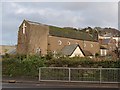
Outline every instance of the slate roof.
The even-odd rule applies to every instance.
[[[110,39],[103,39],[101,43],[104,44],[108,44],[110,41]]]
[[[70,28],[61,28],[53,26],[49,26],[49,30],[50,30],[49,34],[53,36],[57,36],[67,38],[76,39],[81,40],[92,41],[96,41],[94,38],[87,33],[85,32],[81,32],[81,31]]]
[[[104,46],[100,46],[100,49],[108,49]]]
[[[41,25],[41,23],[32,21],[26,20],[24,20],[31,24]]]
[[[71,44],[73,45],[68,45],[64,47],[61,51],[62,54],[65,55],[69,56],[72,55],[72,54],[77,47],[78,46],[85,57],[86,56],[93,56],[92,53],[86,50],[82,50],[78,44]]]
[[[73,45],[68,45],[64,47],[61,51],[62,54],[70,56],[71,54],[72,56],[72,54],[76,48],[77,48],[78,44],[71,44]]]
[[[76,29],[76,30],[72,28],[62,28],[54,26],[48,25],[45,26],[49,26],[49,33],[51,36],[55,36],[67,38],[76,39],[80,40],[93,41],[98,41],[96,40],[95,39],[95,38],[88,34],[88,33],[80,31]],[[44,25],[46,24],[42,24],[38,22],[28,21],[30,20],[24,20],[31,24],[40,25]]]
[[[92,53],[86,50],[83,50],[84,55],[87,56],[93,56]]]

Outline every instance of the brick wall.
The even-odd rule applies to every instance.
[[[72,44],[77,44],[75,43],[79,44],[82,50],[86,50],[91,52],[92,54],[99,53],[100,47],[99,48],[99,43],[97,42],[86,41],[73,39],[67,38],[58,37],[54,36],[49,36],[48,39],[48,49],[52,51],[58,51],[59,52],[65,45],[69,45],[69,41],[71,45]],[[60,46],[59,39],[62,43]],[[84,48],[84,44],[86,44],[85,46]]]

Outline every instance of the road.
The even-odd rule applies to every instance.
[[[2,87],[5,88],[69,88],[67,87],[72,88],[118,88],[118,84],[98,84],[92,83],[94,84],[86,83],[67,83],[63,82],[65,83],[61,82],[41,82],[39,83],[2,83]]]
[[[39,84],[31,84],[19,83],[3,83],[2,86],[2,88],[41,88],[41,85]],[[43,85],[42,87],[44,88]]]

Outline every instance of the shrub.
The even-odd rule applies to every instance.
[[[4,57],[2,61],[3,70],[1,71],[3,71],[3,75],[14,76],[27,76],[38,77],[38,71],[39,67],[48,67],[52,66],[57,67],[80,67],[78,66],[85,67],[90,67],[94,68],[94,67],[96,68],[100,66],[104,68],[120,68],[120,60],[113,61],[109,60],[102,60],[98,61],[88,58],[72,57],[74,58],[65,57],[55,58],[51,57],[53,58],[42,57],[37,55],[31,55],[33,56],[27,55],[12,55],[14,56],[9,56],[9,59],[8,57]]]
[[[46,59],[38,56],[29,56],[24,58],[23,57],[21,58],[15,58],[17,57],[12,58],[14,57],[6,59],[2,61],[3,67],[3,75],[14,76],[34,76],[32,77],[37,76],[38,76],[38,71],[39,67],[43,67],[46,65],[44,64],[46,60],[44,60]]]

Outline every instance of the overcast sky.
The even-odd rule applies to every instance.
[[[89,26],[94,27],[107,27],[118,28],[118,3],[116,2],[76,2],[77,3],[69,2],[54,3],[52,2],[15,2],[17,3],[9,2],[4,2],[6,3],[2,3],[2,20],[1,19],[0,21],[2,21],[2,41],[1,43],[4,45],[13,45],[17,44],[17,38],[18,28],[24,19],[35,21],[46,24],[51,25],[53,25],[63,27],[69,27],[84,28]]]

